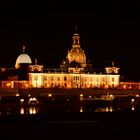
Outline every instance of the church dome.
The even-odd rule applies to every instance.
[[[86,64],[86,56],[84,50],[83,50],[79,47],[73,47],[72,49],[68,51],[68,53],[67,57],[69,61],[70,64],[72,61],[75,61],[82,64]]]
[[[72,39],[73,37],[73,41],[72,48],[68,51],[67,58],[69,62],[70,63],[74,61],[78,62],[81,66],[82,67],[86,67],[86,55],[83,49],[81,49],[80,40],[80,36],[78,32],[77,34],[77,28],[76,26],[76,31],[73,36]]]
[[[18,56],[16,60],[15,67],[17,69],[18,69],[20,64],[31,64],[32,62],[32,61],[29,55],[25,53],[24,52],[25,47],[24,49],[23,47],[23,53]]]

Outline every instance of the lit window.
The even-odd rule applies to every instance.
[[[44,76],[44,80],[47,80],[47,76]]]
[[[51,81],[55,80],[54,79],[53,75],[51,78]]]
[[[114,82],[114,76],[112,79],[112,82]]]
[[[36,76],[35,75],[34,80],[38,80],[38,77]]]
[[[58,77],[57,80],[60,81],[60,77]]]

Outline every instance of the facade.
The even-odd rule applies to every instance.
[[[96,74],[76,73],[29,73],[29,86],[35,88],[70,88],[117,88],[119,85],[119,75]]]
[[[33,71],[29,73],[29,87],[36,88],[116,88],[119,86],[120,78],[119,71],[118,73],[119,68],[115,67],[113,63],[112,67],[105,67],[106,73],[100,73],[98,74],[93,71],[91,73],[92,65],[92,64],[87,63],[85,51],[81,48],[80,41],[80,37],[79,33],[74,33],[73,38],[73,42],[72,47],[68,52],[66,59],[66,60],[63,61],[59,69],[55,71],[51,71],[43,72],[43,68],[41,73],[40,69],[39,67],[37,72]],[[37,65],[30,65],[30,67],[37,67]]]
[[[87,59],[85,51],[81,48],[80,41],[80,37],[79,33],[75,32],[73,36],[73,40],[72,47],[68,52],[66,58],[62,63],[58,69],[47,69],[42,66],[44,65],[39,65],[37,64],[37,60],[35,60],[35,64],[32,64],[32,61],[29,55],[25,53],[25,46],[23,46],[23,53],[18,56],[15,65],[14,71],[14,75],[10,75],[8,79],[1,80],[1,87],[6,88],[118,88],[120,83],[120,81],[119,68],[115,67],[113,63],[111,67],[106,67],[104,73],[98,73],[92,69],[92,64],[87,61]],[[21,73],[22,74],[23,74],[25,78],[19,78]]]

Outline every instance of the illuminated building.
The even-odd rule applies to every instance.
[[[10,88],[118,88],[119,86],[120,81],[119,68],[115,67],[113,62],[112,67],[106,67],[104,73],[97,73],[93,70],[92,65],[92,64],[87,61],[87,58],[85,53],[80,44],[80,36],[78,32],[76,31],[73,36],[73,41],[72,48],[69,50],[65,60],[62,63],[58,69],[48,69],[43,67],[43,65],[39,65],[37,64],[37,60],[35,60],[35,64],[33,66],[31,58],[25,52],[25,47],[23,47],[23,53],[18,56],[16,61],[15,68],[16,72],[19,71],[23,73],[25,71],[24,75],[29,76],[25,79],[23,78],[19,78],[20,74],[19,76],[15,75],[14,75],[11,79],[9,77],[7,80],[3,80],[1,83],[2,88],[3,87]],[[14,77],[15,76],[19,77],[14,79]]]
[[[15,67],[17,69],[18,69],[24,66],[24,65],[28,65],[32,63],[32,61],[28,54],[25,53],[25,46],[23,46],[23,53],[18,56],[16,60]]]
[[[79,33],[75,32],[73,36],[73,42],[72,47],[68,52],[66,59],[67,60],[64,60],[60,66],[60,69],[53,70],[49,70],[45,72],[43,72],[42,66],[32,65],[30,65],[31,69],[33,69],[33,67],[38,67],[38,72],[33,71],[29,73],[29,86],[35,88],[116,88],[119,86],[120,76],[118,73],[119,68],[115,67],[113,63],[111,67],[107,67],[105,68],[106,72],[104,73],[100,73],[98,74],[92,71],[92,64],[87,63],[86,59],[86,55],[83,49],[81,48],[80,43],[80,37]],[[42,73],[41,71],[42,69]]]

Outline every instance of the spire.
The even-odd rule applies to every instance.
[[[35,57],[35,65],[37,65],[37,59]]]
[[[78,32],[78,28],[76,23],[74,34],[79,34]]]
[[[76,23],[75,31],[77,34],[78,30],[77,25]]]
[[[77,29],[77,25],[76,23],[75,30],[73,37],[73,47],[80,47],[80,36],[77,30],[79,29]]]
[[[114,61],[112,61],[112,67],[114,67]]]
[[[26,46],[24,44],[23,46],[23,54],[25,51]]]

